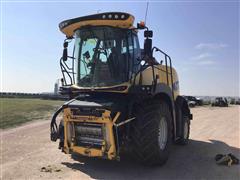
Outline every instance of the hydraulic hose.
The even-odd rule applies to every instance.
[[[58,127],[56,121],[56,119],[59,114],[64,108],[62,105],[53,115],[50,126],[50,130],[51,132],[50,137],[51,141],[56,141],[59,137]]]

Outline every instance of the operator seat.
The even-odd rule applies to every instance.
[[[116,47],[112,47],[114,48],[111,48],[111,54],[110,54],[108,59],[107,61],[109,68],[110,73],[113,78],[116,79],[117,79],[119,71],[118,73],[119,59],[119,57],[117,52]]]

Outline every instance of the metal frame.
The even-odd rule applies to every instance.
[[[92,157],[104,157],[104,156],[108,159],[119,159],[116,146],[115,141],[113,129],[114,124],[118,118],[120,114],[118,112],[112,121],[110,114],[111,112],[107,110],[104,110],[101,117],[89,116],[75,116],[71,115],[71,111],[69,107],[68,108],[64,109],[64,150],[65,153],[70,153],[71,151],[76,152],[82,155]],[[75,146],[72,142],[69,146],[68,137],[68,123],[79,122],[98,123],[104,125],[106,129],[107,136],[109,137],[110,147],[107,151],[107,149],[106,142],[104,141],[101,149],[94,148],[88,147],[83,147]]]

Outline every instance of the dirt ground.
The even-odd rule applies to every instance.
[[[168,161],[164,166],[152,168],[143,166],[136,163],[129,157],[123,157],[120,162],[97,159],[92,159],[75,156],[66,155],[58,150],[58,143],[51,142],[49,138],[49,121],[43,121],[35,122],[13,129],[1,131],[1,173],[1,179],[82,179],[173,179],[240,179],[240,165],[235,165],[230,167],[215,165],[214,156],[218,153],[233,153],[240,159],[240,141],[239,136],[240,120],[239,116],[240,112],[240,106],[232,106],[227,108],[209,107],[198,107],[192,109],[194,119],[191,123],[191,128],[190,143],[186,146],[178,146],[174,145]],[[40,170],[45,166],[44,173]],[[52,172],[45,172],[48,170],[52,170]]]

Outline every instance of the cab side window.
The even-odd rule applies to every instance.
[[[139,41],[137,35],[135,34],[132,35],[133,41],[133,48],[134,46],[132,54],[133,58],[133,73],[135,73],[140,69],[140,65],[139,61],[141,57],[141,50],[139,45]]]

